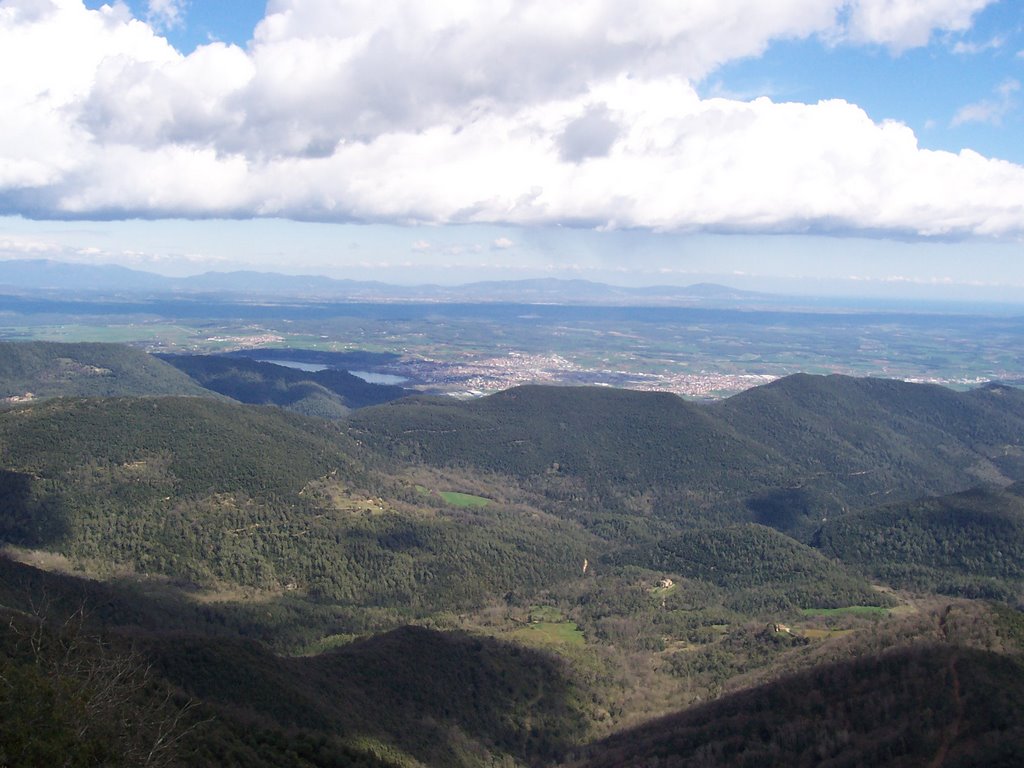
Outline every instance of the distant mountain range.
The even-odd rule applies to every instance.
[[[624,287],[577,279],[570,280],[553,278],[478,282],[455,286],[427,285],[404,286],[372,281],[359,281],[312,275],[293,275],[252,271],[210,272],[188,277],[171,277],[110,265],[87,265],[45,260],[0,260],[0,292],[58,295],[87,293],[114,296],[146,294],[207,294],[307,299],[312,300],[552,303],[621,305],[626,304],[726,305],[778,303],[786,299],[771,294],[743,291],[720,285],[705,283],[683,286]]]

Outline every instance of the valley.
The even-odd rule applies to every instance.
[[[886,379],[797,374],[710,403],[621,388],[529,385],[467,400],[372,383],[316,363],[346,353],[355,371],[373,367],[382,353],[260,349],[263,360],[308,361],[307,370],[234,356],[154,356],[129,345],[0,343],[0,394],[35,392],[0,409],[0,565],[5,632],[0,710],[12,727],[1,748],[24,757],[45,746],[84,756],[100,748],[112,764],[167,728],[166,764],[462,766],[672,764],[753,765],[776,759],[926,763],[935,754],[996,765],[1024,751],[1018,703],[1024,700],[1024,391],[995,382],[963,391]],[[127,665],[107,706],[155,713],[148,722],[92,720],[105,658]],[[954,675],[963,697],[986,705],[932,707],[948,688],[942,675]],[[46,709],[47,736],[35,736],[25,700]],[[84,718],[95,726],[86,741],[70,725]]]
[[[240,353],[264,360],[267,352],[289,355],[297,362],[316,363],[404,378],[402,385],[423,392],[475,396],[525,384],[595,385],[673,393],[696,399],[716,399],[797,372],[895,378],[964,388],[988,381],[1024,382],[1024,360],[1020,353],[1021,318],[1017,307],[996,305],[891,305],[756,295],[756,300],[727,294],[649,305],[525,303],[524,299],[465,303],[456,292],[440,300],[411,303],[408,297],[378,304],[362,300],[330,301],[305,295],[265,297],[227,293],[194,295],[133,293],[95,294],[70,293],[66,299],[47,291],[4,296],[0,339],[119,342],[157,353]],[[356,369],[352,354],[365,360]]]

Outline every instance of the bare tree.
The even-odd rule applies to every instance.
[[[182,741],[205,722],[196,716],[197,701],[183,698],[155,675],[151,665],[133,648],[123,649],[87,631],[87,613],[83,605],[60,621],[53,621],[48,599],[32,604],[28,613],[0,607],[7,614],[0,665],[0,716],[6,737],[0,737],[0,765],[22,762],[11,750],[40,755],[47,745],[31,741],[44,738],[63,745],[63,766],[81,765],[81,754],[103,752],[105,764],[156,767],[177,765]]]

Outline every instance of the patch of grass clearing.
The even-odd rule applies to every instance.
[[[525,644],[547,646],[583,646],[585,642],[583,633],[575,622],[569,621],[552,622],[540,621],[531,623],[527,626],[514,632],[513,637]]]
[[[470,494],[450,491],[440,491],[439,494],[444,501],[450,505],[462,508],[484,507],[491,503],[490,499]]]
[[[891,609],[883,607],[873,606],[848,606],[840,608],[811,608],[801,609],[801,614],[805,616],[835,616],[852,615],[875,616],[889,616]]]
[[[446,504],[460,508],[466,508],[483,507],[493,503],[491,499],[467,493],[451,491],[437,491],[436,493]],[[434,492],[422,485],[416,485],[416,490],[423,495],[432,495]]]
[[[513,637],[524,644],[538,646],[573,646],[580,647],[584,646],[585,642],[583,633],[575,622],[566,619],[560,610],[553,606],[533,606],[530,611],[528,624],[512,633]]]

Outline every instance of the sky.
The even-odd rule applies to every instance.
[[[172,274],[249,269],[404,282],[459,282],[551,276],[640,285],[712,281],[768,291],[1024,300],[1024,3],[1019,0],[571,0],[271,0],[267,3],[227,0],[0,0],[0,258],[44,258],[120,265]]]

